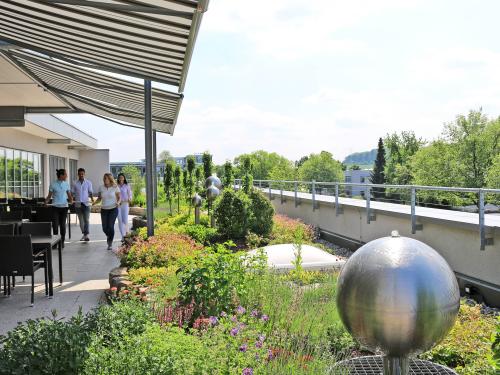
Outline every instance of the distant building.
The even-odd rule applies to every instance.
[[[146,172],[146,166],[145,160],[142,160],[138,162],[111,162],[110,165],[111,173],[116,177],[122,170],[126,166],[133,166],[139,169],[142,177]],[[182,157],[174,157],[175,163],[184,169],[187,164],[187,156]],[[164,175],[165,167],[165,162],[157,162],[157,173],[160,177]],[[197,153],[192,155],[195,157],[195,165],[202,165],[202,153]]]
[[[344,171],[344,181],[347,183],[371,183],[371,170],[365,169],[359,170],[348,170]],[[356,196],[364,196],[365,189],[361,186],[345,186],[345,192],[347,196],[355,197]]]

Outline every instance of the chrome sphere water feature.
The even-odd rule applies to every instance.
[[[215,200],[220,193],[220,190],[213,184],[207,188],[207,199],[211,202]]]
[[[196,193],[192,198],[191,200],[193,207],[200,207],[202,204],[202,199],[200,195]]]
[[[210,176],[205,180],[205,188],[209,189],[208,188],[212,185],[216,185],[214,186],[218,189],[220,189],[222,188],[222,184],[220,179],[218,178],[216,174],[214,174]]]
[[[384,374],[408,374],[408,358],[427,350],[444,338],[453,325],[458,314],[460,293],[455,275],[445,260],[434,249],[419,241],[401,236],[395,231],[389,236],[369,242],[356,251],[346,263],[341,271],[337,284],[337,304],[341,319],[348,330],[362,345],[374,351],[381,351],[384,355]]]

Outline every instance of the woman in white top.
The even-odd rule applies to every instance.
[[[111,173],[105,173],[103,179],[103,185],[100,186],[98,190],[98,198],[94,204],[101,202],[101,214],[102,228],[107,237],[108,250],[112,250],[112,244],[114,237],[114,228],[118,213],[118,208],[120,205],[120,189],[118,188],[113,176]]]
[[[118,219],[120,232],[122,237],[123,242],[124,238],[128,233],[128,223],[129,205],[132,201],[132,192],[124,174],[120,173],[118,176],[118,186],[120,190],[120,194],[121,204],[118,210]]]

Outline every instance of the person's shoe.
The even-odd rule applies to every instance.
[[[112,250],[112,242],[108,241],[107,243],[108,245],[107,250]]]
[[[89,238],[88,235],[85,235],[84,241],[88,242],[89,241],[91,240]]]
[[[84,234],[80,240],[81,241],[85,241],[86,240],[86,236]]]

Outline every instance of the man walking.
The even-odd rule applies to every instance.
[[[92,184],[90,180],[85,179],[85,169],[79,167],[78,172],[78,180],[74,181],[72,192],[74,197],[75,207],[76,212],[78,216],[79,221],[81,230],[83,235],[80,241],[89,241],[89,222],[91,205],[89,203],[89,198],[93,204],[94,201]]]

